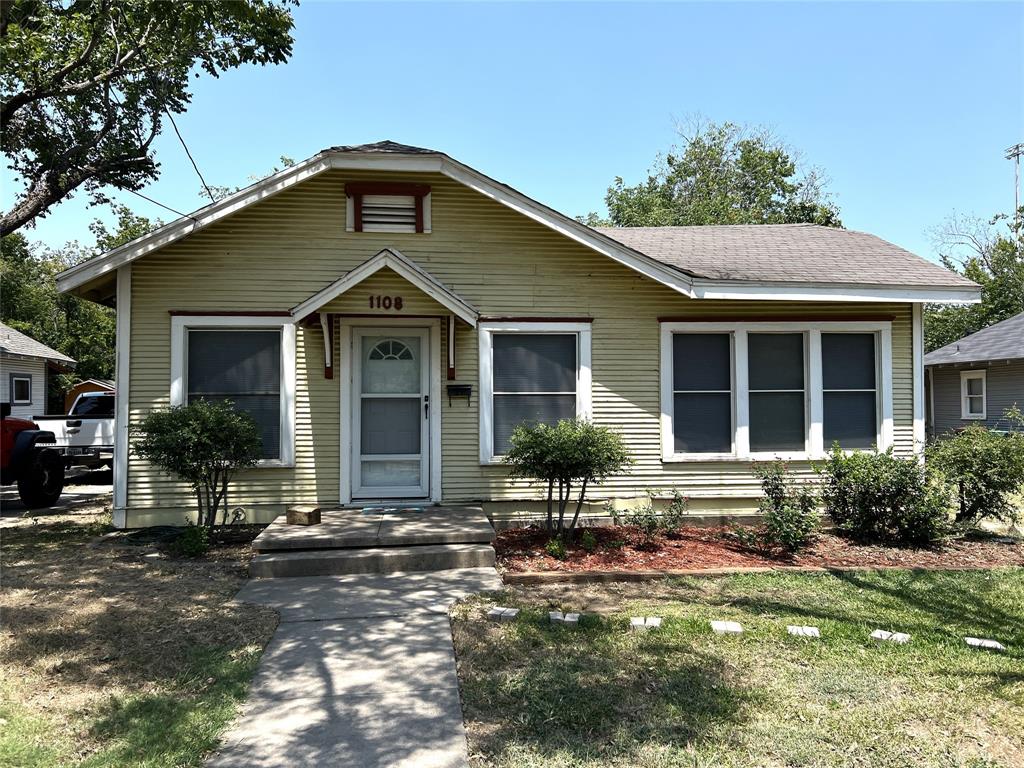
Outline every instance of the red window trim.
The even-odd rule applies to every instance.
[[[425,230],[423,204],[423,198],[432,191],[430,185],[413,183],[395,182],[350,182],[345,185],[346,196],[350,198],[354,207],[353,228],[355,232],[363,232],[362,211],[363,196],[368,194],[379,195],[392,195],[413,196],[415,200],[415,231],[422,234]]]

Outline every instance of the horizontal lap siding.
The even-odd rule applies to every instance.
[[[387,246],[398,250],[488,316],[593,317],[593,399],[595,420],[621,429],[637,462],[628,475],[611,479],[597,493],[626,496],[675,487],[695,495],[734,497],[753,494],[758,486],[744,463],[660,463],[659,316],[718,316],[759,318],[798,315],[890,314],[897,317],[893,327],[895,435],[898,451],[910,454],[912,435],[911,317],[909,304],[692,301],[442,176],[415,177],[432,185],[432,234],[345,233],[344,185],[347,181],[405,177],[366,172],[328,172],[218,223],[133,264],[130,416],[135,423],[150,409],[169,404],[170,310],[217,311],[286,310],[319,291]],[[323,333],[317,328],[300,328],[297,339],[296,468],[247,470],[239,479],[232,500],[262,519],[293,500],[338,503],[340,476],[339,381],[323,378]],[[445,500],[515,499],[535,495],[537,489],[507,480],[501,468],[479,466],[479,391],[476,331],[459,322],[455,335],[457,382],[473,385],[472,401],[442,399],[442,487]],[[440,306],[389,270],[383,270],[325,308],[333,312],[369,314],[368,295],[402,295],[403,311],[378,311],[382,316],[437,315]],[[187,489],[131,457],[128,506],[143,520],[145,508],[179,511],[193,506]]]
[[[992,428],[1006,429],[1010,426],[1004,416],[1005,412],[1012,407],[1024,408],[1024,361],[1000,362],[988,364],[970,364],[957,367],[934,367],[930,375],[934,385],[934,393],[929,393],[930,402],[934,404],[934,424],[932,433],[937,435],[973,424],[982,424]],[[961,418],[961,390],[960,371],[986,369],[986,420],[965,420]]]

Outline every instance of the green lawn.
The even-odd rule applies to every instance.
[[[764,574],[626,585],[523,587],[492,598],[476,598],[455,607],[453,622],[472,757],[478,766],[909,766],[1024,766],[1024,570],[961,573],[895,571],[838,575]],[[579,630],[547,625],[548,609],[594,610]],[[495,625],[483,620],[484,610],[495,602],[523,609],[515,624]],[[875,627],[911,633],[910,645],[875,647],[867,636]],[[963,635],[999,638],[1010,650],[1004,655],[965,648]],[[747,632],[741,637],[715,637],[707,624],[712,617],[739,621]],[[629,633],[630,615],[663,615],[663,628],[649,633]],[[786,624],[817,624],[824,637],[818,642],[787,635]]]

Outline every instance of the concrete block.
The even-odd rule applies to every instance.
[[[875,642],[880,644],[887,642],[898,644],[907,644],[910,640],[909,634],[894,632],[890,632],[878,629],[872,632],[870,636]]]
[[[1005,652],[1006,648],[1002,644],[995,640],[970,637],[965,637],[964,639],[967,645],[970,647],[982,650],[990,650],[1000,652]]]
[[[487,620],[498,622],[502,621],[502,617],[506,609],[502,607],[495,606],[490,609],[487,614]]]
[[[789,634],[800,637],[811,638],[820,638],[820,632],[818,628],[813,626],[802,626],[790,625],[786,627]]]
[[[651,629],[659,628],[662,623],[662,617],[646,617],[646,628]]]
[[[732,621],[710,621],[712,629],[716,634],[722,635],[727,634],[742,634],[744,630],[738,622]]]
[[[519,613],[519,609],[509,608],[504,608],[500,618],[501,622],[509,622],[514,621],[517,617]]]
[[[577,627],[579,623],[580,615],[579,613],[569,613],[564,615],[563,621],[565,625],[573,627]]]
[[[646,629],[645,617],[632,617],[630,621],[631,626],[631,630],[636,631],[641,631]]]
[[[564,614],[560,611],[549,611],[549,622],[553,624],[559,624],[563,623],[565,618]]]
[[[299,525],[306,526],[319,524],[321,521],[321,509],[313,505],[295,505],[287,509],[286,514],[286,523],[290,525]]]

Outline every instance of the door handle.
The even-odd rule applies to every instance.
[[[82,422],[79,418],[78,420],[67,420],[66,425],[69,427],[81,427]]]
[[[429,395],[424,395],[424,417],[425,419],[429,418]]]

